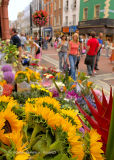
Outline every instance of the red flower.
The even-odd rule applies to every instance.
[[[34,66],[40,66],[38,64],[32,63],[29,65]]]
[[[13,85],[9,84],[5,84],[3,88],[3,95],[8,96],[10,96],[12,93],[13,89]]]

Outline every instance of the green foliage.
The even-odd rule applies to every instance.
[[[12,97],[14,97],[15,101],[16,99],[18,103],[21,104],[25,104],[26,100],[29,98],[35,98],[49,96],[49,93],[42,90],[34,89],[29,90],[31,91],[19,92],[14,92],[12,93]]]
[[[12,63],[16,62],[17,64],[18,55],[19,53],[16,46],[11,44],[6,44],[4,48],[3,53],[7,54],[5,55],[5,59],[7,63]]]

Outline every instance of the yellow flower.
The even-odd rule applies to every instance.
[[[28,143],[23,144],[22,138],[23,140],[23,134],[22,136],[21,132],[15,132],[12,134],[7,135],[7,139],[8,137],[10,141],[14,143],[16,151],[19,152],[23,152],[27,150],[27,147],[26,147]]]
[[[98,134],[96,130],[92,129],[90,132],[90,152],[92,159],[93,160],[104,160],[104,158],[102,156],[103,152],[102,147],[103,144],[100,142],[98,141],[101,140],[101,136]]]
[[[88,87],[92,86],[93,82],[89,81],[87,83],[87,87]]]
[[[78,76],[80,76],[80,72],[78,72]]]
[[[67,91],[67,90],[65,86],[63,88],[64,93],[65,92]]]
[[[81,84],[83,82],[81,80],[77,80],[77,82]]]
[[[42,98],[38,98],[35,104],[31,104],[31,108],[32,106],[34,109],[30,109],[30,112],[32,112],[32,111],[37,114],[35,115],[42,116],[42,118],[46,121],[48,125],[54,129],[58,128],[62,128],[63,132],[67,132],[68,136],[68,141],[70,145],[70,150],[73,156],[74,157],[78,157],[79,160],[83,160],[84,155],[82,142],[78,139],[80,139],[80,136],[77,136],[76,133],[76,128],[74,124],[73,126],[71,122],[69,122],[68,118],[64,119],[59,113],[54,113],[52,109],[51,111],[47,106],[43,107],[43,105],[38,106],[37,104],[38,102],[42,104],[43,102],[46,102],[46,98]],[[51,103],[53,104],[54,100],[52,99]],[[25,106],[25,108],[28,108],[28,106]],[[35,107],[36,108],[38,109],[35,110]],[[43,100],[45,99],[45,101]]]
[[[68,79],[70,83],[71,82],[75,82],[74,81],[71,77],[70,75]]]
[[[30,74],[28,72],[24,71],[18,71],[15,76],[15,81],[17,79],[19,75],[24,74],[26,76],[28,83],[30,80]]]
[[[70,109],[71,110],[66,110],[62,109],[61,111],[63,115],[67,115],[65,116],[70,117],[74,120],[77,130],[78,129],[82,127],[82,125],[77,115],[78,114],[78,110],[75,111]]]
[[[0,102],[8,103],[9,102],[13,100],[13,97],[11,97],[3,95],[4,96],[0,96]]]
[[[6,109],[5,111],[1,111],[0,113],[0,117],[2,122],[4,121],[4,125],[1,130],[5,131],[2,133],[5,133],[0,136],[0,140],[5,144],[10,145],[10,140],[9,142],[8,135],[12,134],[11,133],[13,134],[15,132],[19,132],[21,131],[23,126],[23,122],[20,120],[18,120],[16,115],[12,112],[10,108],[6,108]]]
[[[3,87],[7,82],[4,80],[1,82],[0,81],[0,85]]]
[[[30,155],[26,153],[21,153],[23,154],[17,154],[15,158],[15,160],[29,160],[30,159]]]
[[[72,85],[71,88],[71,90],[76,87],[76,85]]]

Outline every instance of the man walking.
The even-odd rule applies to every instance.
[[[15,28],[12,28],[10,32],[11,36],[10,43],[17,46],[19,53],[19,57],[18,61],[21,62],[22,49],[21,42],[20,38],[18,37],[17,32]]]
[[[91,33],[92,38],[88,40],[87,45],[87,53],[85,61],[85,63],[87,66],[88,75],[92,76],[93,74],[94,66],[95,62],[95,58],[98,50],[99,44],[98,40],[95,38],[96,34],[94,31],[92,32]]]
[[[102,34],[100,31],[98,40],[99,44],[99,47],[96,58],[95,66],[95,70],[99,70],[98,66],[98,62],[101,54],[101,51],[103,43],[103,32]]]

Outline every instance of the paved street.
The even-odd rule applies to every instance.
[[[96,72],[95,76],[90,78],[90,80],[91,80],[96,83],[97,88],[101,89],[103,88],[106,94],[109,94],[110,88],[110,84],[112,87],[114,91],[114,71],[112,71],[112,66],[113,68],[114,64],[111,64],[109,60],[109,58],[105,57],[105,52],[103,51],[101,56],[100,59],[99,64],[99,68],[100,70]],[[59,58],[58,60],[58,55],[57,51],[53,48],[49,47],[50,48],[46,51],[47,50],[43,50],[41,65],[48,67],[53,66],[57,68],[58,70],[59,62],[58,64]],[[79,71],[87,72],[86,67],[86,65],[84,63],[85,56],[84,54],[81,58],[81,60],[79,66]]]

